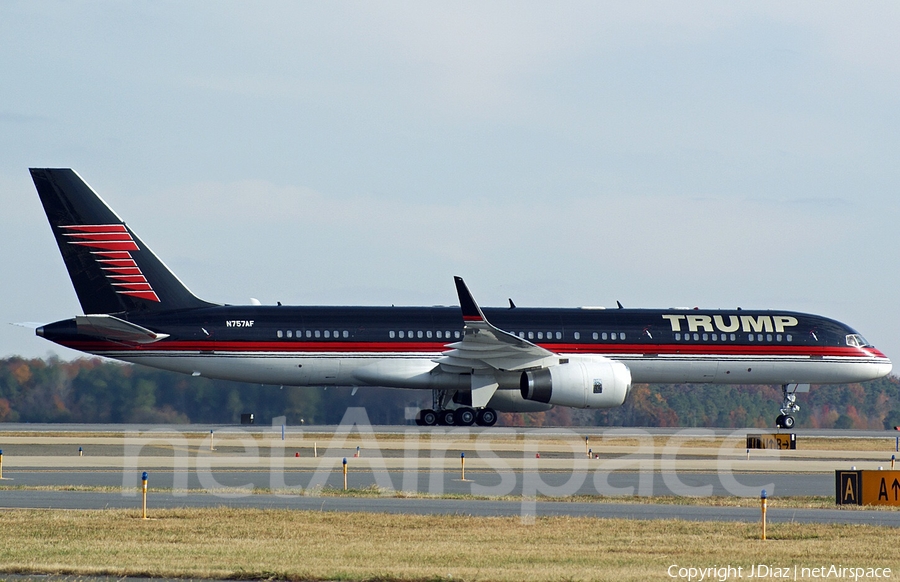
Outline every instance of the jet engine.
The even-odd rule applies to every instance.
[[[622,405],[627,394],[631,388],[631,372],[624,364],[601,357],[587,358],[579,358],[564,360],[559,364],[537,370],[523,372],[520,379],[520,388],[522,397],[527,400],[577,408],[588,408],[595,409],[610,408]]]

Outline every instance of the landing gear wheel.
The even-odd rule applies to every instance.
[[[437,424],[444,426],[453,426],[455,423],[454,413],[455,411],[451,409],[445,409],[437,412]]]
[[[420,426],[435,426],[438,422],[438,416],[434,410],[428,409],[421,410],[415,422]]]
[[[490,408],[480,409],[476,414],[476,424],[480,426],[493,426],[497,421],[498,417],[496,411]]]
[[[797,384],[784,384],[781,386],[782,390],[783,400],[780,411],[781,413],[776,420],[776,426],[779,428],[785,428],[790,429],[794,427],[795,421],[792,415],[800,410],[800,406],[796,402],[796,394],[801,385]],[[808,391],[808,385],[807,387],[805,391]]]
[[[460,426],[471,426],[476,421],[476,413],[472,408],[466,407],[455,409],[454,416],[454,424]]]

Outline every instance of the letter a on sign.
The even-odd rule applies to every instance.
[[[861,505],[860,492],[860,476],[858,471],[836,471],[836,501],[838,505],[848,504]]]

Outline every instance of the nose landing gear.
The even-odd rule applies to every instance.
[[[793,414],[799,411],[800,407],[796,403],[796,393],[809,392],[809,384],[782,384],[783,399],[780,411],[781,413],[776,419],[776,427],[781,428],[790,429],[794,427],[795,421]]]

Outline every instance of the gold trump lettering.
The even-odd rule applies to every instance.
[[[699,314],[663,314],[662,318],[670,323],[671,331],[676,332],[686,331],[691,332],[716,332],[735,333],[739,328],[742,332],[769,333],[773,332],[782,333],[789,328],[799,325],[798,319],[792,316],[780,315],[716,315],[712,316]]]

